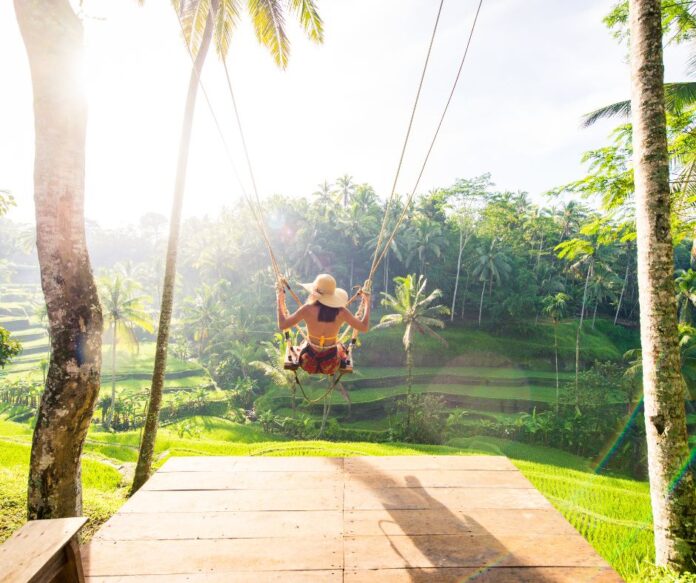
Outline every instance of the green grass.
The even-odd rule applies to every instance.
[[[516,368],[496,367],[474,367],[452,366],[429,367],[419,366],[414,371],[415,376],[450,375],[471,378],[476,378],[502,380],[524,380],[536,378],[555,380],[555,371],[525,370]],[[354,375],[354,380],[377,379],[388,377],[406,376],[407,372],[406,367],[369,367],[365,366],[358,369]],[[574,378],[574,373],[561,371],[558,376],[562,380],[569,380]]]
[[[26,520],[26,492],[29,463],[30,446],[22,443],[16,443],[0,437],[0,512],[0,541],[4,540]],[[83,472],[83,501],[85,514],[90,520],[83,534],[88,537],[120,507],[125,500],[125,489],[121,484],[121,474],[111,465],[85,457],[82,464]]]
[[[527,385],[512,387],[484,385],[480,386],[469,385],[413,384],[412,393],[436,393],[440,394],[515,401],[537,401],[549,403],[555,402],[556,387]],[[352,404],[372,403],[392,397],[406,394],[408,387],[404,384],[385,387],[363,388],[352,388],[347,386]],[[272,403],[276,399],[287,398],[288,394],[286,389],[278,388],[271,388],[266,395],[259,400],[261,405]],[[305,386],[305,390],[310,398],[318,398],[326,391],[325,384],[316,386]],[[332,393],[331,402],[337,404],[346,403],[339,391]],[[622,402],[621,396],[616,394],[614,402]]]
[[[449,345],[443,348],[435,339],[417,335],[414,353],[417,362],[429,353],[445,364],[456,365],[481,364],[503,366],[533,366],[551,371],[553,366],[553,326],[542,321],[537,325],[532,325],[523,333],[506,333],[498,336],[482,330],[449,325],[442,333]],[[585,361],[602,360],[620,360],[625,351],[639,345],[638,331],[613,326],[609,321],[598,320],[594,331],[589,323],[583,326],[581,337],[581,356]],[[389,329],[372,332],[362,337],[364,346],[357,354],[355,362],[379,365],[380,358],[403,352],[400,330]],[[557,330],[560,358],[569,362],[574,358],[577,320],[560,323]],[[463,356],[468,362],[459,362]]]

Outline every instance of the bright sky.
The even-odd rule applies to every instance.
[[[278,71],[265,49],[259,47],[246,20],[233,41],[229,62],[262,197],[275,193],[293,196],[312,193],[318,183],[349,173],[357,182],[370,182],[382,196],[388,195],[438,4],[437,0],[317,0],[326,26],[324,45],[309,43],[296,26],[291,26],[292,52],[288,70]],[[448,185],[456,179],[491,172],[498,188],[528,190],[537,201],[547,189],[582,176],[581,152],[602,144],[611,124],[603,123],[589,130],[579,128],[580,115],[602,105],[629,97],[630,87],[625,51],[610,35],[601,20],[613,4],[607,0],[485,0],[463,77],[421,185],[421,190]],[[136,221],[144,211],[169,214],[182,113],[190,66],[169,1],[149,0],[140,8],[135,0],[86,0],[86,74],[89,103],[86,216],[105,226]],[[11,1],[0,3],[0,77],[3,86],[0,111],[0,188],[11,190],[19,204],[8,217],[32,221],[33,126],[29,72]],[[477,0],[447,0],[399,192],[410,189],[453,79],[476,7]],[[184,214],[189,215],[215,214],[222,206],[240,203],[240,192],[202,94],[196,112]],[[244,166],[222,69],[212,51],[203,77],[241,172]],[[667,78],[683,77],[683,55],[668,53]]]

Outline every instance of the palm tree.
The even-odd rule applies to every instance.
[[[352,199],[352,197],[355,191],[355,185],[352,176],[345,174],[336,180],[336,185],[335,195],[337,196],[337,200],[342,203],[343,207],[347,208]]]
[[[378,226],[376,217],[372,215],[366,215],[357,204],[352,203],[348,208],[343,211],[339,218],[339,222],[338,226],[343,236],[347,238],[352,247],[348,249],[350,258],[349,285],[349,289],[352,289],[355,277],[355,260],[357,252],[363,245],[365,239],[373,232],[377,230]]]
[[[679,322],[683,324],[692,324],[692,307],[696,305],[696,271],[690,269],[688,270],[677,270],[676,275],[675,283],[677,294]]]
[[[459,240],[455,281],[450,312],[450,321],[454,320],[456,302],[459,284],[460,275],[462,264],[462,258],[463,252],[474,234],[474,217],[468,208],[461,208],[448,218],[450,222],[459,232]]]
[[[315,197],[315,201],[320,210],[321,215],[324,220],[329,219],[332,215],[335,203],[333,188],[331,184],[326,179],[324,182],[318,185],[316,190],[311,195]]]
[[[482,289],[479,308],[478,323],[479,327],[481,326],[483,303],[487,283],[489,286],[489,296],[492,289],[494,282],[499,284],[506,280],[512,269],[508,259],[504,252],[495,249],[496,239],[491,241],[489,246],[483,245],[478,248],[477,252],[478,256],[476,264],[472,274],[482,282]]]
[[[571,298],[564,293],[560,292],[553,295],[545,296],[543,303],[543,312],[551,318],[553,324],[554,336],[555,368],[556,376],[556,397],[555,408],[557,415],[559,408],[560,385],[559,380],[558,351],[557,332],[557,325],[564,316],[566,311],[567,303]]]
[[[580,345],[580,337],[583,324],[587,301],[589,284],[591,278],[594,272],[597,251],[597,247],[593,245],[588,241],[584,239],[572,239],[563,242],[556,246],[555,250],[558,251],[558,257],[572,262],[570,268],[574,271],[580,272],[583,268],[586,270],[581,307],[580,317],[576,332],[575,371],[575,384],[576,408],[579,397],[579,367]]]
[[[588,292],[594,303],[592,322],[591,329],[595,329],[596,316],[599,305],[609,301],[615,301],[616,297],[615,290],[619,281],[615,274],[606,266],[601,269],[596,269],[594,278],[590,284]]]
[[[615,314],[614,321],[614,325],[617,324],[626,290],[630,273],[631,263],[631,259],[633,255],[632,250],[630,243],[626,246],[626,268],[620,293]]]
[[[32,80],[35,136],[34,195],[36,222],[36,240],[42,287],[47,305],[52,348],[45,386],[36,419],[31,449],[27,504],[29,520],[82,516],[81,454],[99,391],[101,367],[102,315],[86,242],[84,212],[85,149],[87,118],[86,97],[82,80],[83,26],[68,0],[18,1],[14,3],[17,20],[28,58]]]
[[[660,0],[631,0],[629,5],[631,49],[633,139],[640,311],[645,421],[655,542],[656,563],[688,571],[696,562],[696,539],[693,534],[696,521],[696,486],[694,473],[687,470],[690,460],[685,408],[686,386],[680,374],[680,360],[676,304],[674,300],[673,274],[674,270],[670,204],[669,160],[664,102],[664,87],[663,36]]]
[[[410,266],[415,258],[418,260],[418,266],[419,274],[425,276],[427,260],[429,255],[439,258],[442,254],[442,249],[445,242],[442,232],[442,228],[440,224],[423,215],[419,215],[409,228],[410,234],[409,243],[410,247],[405,260],[406,267]]]
[[[178,12],[187,45],[194,60],[189,82],[181,134],[177,170],[170,223],[168,246],[150,398],[131,492],[137,491],[149,477],[153,457],[163,390],[169,332],[173,308],[173,302],[179,234],[193,118],[200,77],[211,40],[214,36],[217,50],[222,59],[226,59],[232,34],[238,23],[242,9],[240,0],[174,0],[174,7]],[[248,1],[248,10],[257,39],[260,43],[268,48],[278,66],[285,68],[288,61],[290,44],[285,27],[285,13],[290,11],[296,14],[303,29],[314,42],[323,42],[323,27],[314,0],[265,0],[264,2]]]
[[[223,314],[223,308],[218,295],[218,287],[214,285],[210,285],[203,283],[202,287],[198,289],[195,296],[186,300],[186,317],[184,320],[185,329],[190,330],[197,348],[198,356],[202,356],[207,350],[213,329],[221,322]]]
[[[413,340],[415,333],[426,334],[446,346],[447,342],[433,328],[444,328],[446,324],[439,318],[449,314],[448,308],[442,305],[431,305],[442,296],[441,290],[437,289],[426,295],[427,280],[421,275],[416,282],[416,275],[412,274],[405,277],[395,277],[396,289],[394,295],[382,292],[382,305],[394,313],[384,315],[375,329],[397,327],[403,327],[403,345],[406,353],[407,373],[407,395],[411,395],[413,380]]]
[[[561,234],[559,243],[567,239],[571,233],[575,232],[579,229],[580,225],[585,218],[587,213],[584,207],[577,202],[571,200],[562,207],[554,217],[561,230]]]
[[[111,403],[107,417],[104,421],[104,427],[112,427],[113,417],[116,406],[116,360],[117,346],[120,339],[126,347],[137,350],[139,346],[136,333],[138,329],[153,333],[154,328],[150,317],[145,308],[145,303],[150,299],[145,296],[135,294],[138,286],[131,280],[124,278],[121,274],[117,273],[111,277],[105,277],[101,278],[99,289],[104,313],[104,327],[110,334],[112,347],[111,354]]]

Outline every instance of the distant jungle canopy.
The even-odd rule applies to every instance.
[[[617,171],[610,163],[593,164],[595,174],[548,197],[548,207],[532,203],[525,192],[496,191],[489,175],[459,180],[450,187],[435,189],[418,197],[378,271],[374,285],[376,292],[393,289],[393,278],[410,273],[426,275],[429,287],[442,289],[453,319],[500,330],[525,325],[545,315],[544,299],[562,292],[567,295],[565,317],[579,317],[583,306],[589,327],[598,316],[634,326],[638,318],[634,234],[628,193],[618,205],[612,197],[611,209],[595,210],[576,200],[566,201],[562,191],[588,190],[588,184],[605,179],[596,176],[597,168]],[[183,226],[176,308],[181,321],[208,319],[242,339],[245,331],[272,331],[274,280],[265,248],[245,207],[241,205],[213,217],[188,219]],[[312,195],[299,198],[274,196],[264,202],[271,240],[291,282],[311,281],[318,272],[334,273],[341,285],[353,288],[367,277],[385,206],[370,185],[355,183],[350,176],[339,177],[334,183],[323,182]],[[147,296],[160,297],[166,226],[165,217],[151,214],[141,217],[139,224],[118,229],[103,229],[93,223],[87,224],[90,252],[97,271],[114,269],[139,282]],[[29,263],[29,228],[4,220],[0,244],[2,274],[8,280],[20,265]],[[677,273],[688,277],[691,241],[687,237],[689,226],[675,217],[675,231],[679,235],[675,258]],[[694,280],[685,279],[680,302],[682,323],[692,324]],[[389,212],[392,225],[403,208],[398,202]],[[622,158],[614,154],[613,165]]]

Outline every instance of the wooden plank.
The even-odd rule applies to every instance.
[[[72,537],[76,535],[87,519],[83,517],[29,521],[11,536],[0,548],[0,563],[3,567],[1,573],[4,581],[27,581],[40,571],[42,567],[64,553],[63,549]]]
[[[533,488],[532,484],[518,471],[482,470],[440,470],[386,470],[376,473],[347,474],[346,481],[352,486],[362,486],[371,488],[412,487],[458,487],[462,488],[473,487],[492,487]]]
[[[344,579],[345,583],[460,583],[473,580],[477,583],[620,583],[624,581],[611,568],[600,568],[514,567],[512,568],[499,568],[479,569],[475,568],[407,569],[390,569],[346,571]]]
[[[524,533],[526,535],[560,534],[573,535],[578,533],[554,508],[549,509],[474,509],[463,511],[453,511],[446,509],[408,510],[345,511],[345,535],[404,535],[488,533],[494,536]]]
[[[206,539],[241,538],[276,538],[299,537],[310,538],[340,537],[343,533],[343,514],[341,510],[335,511],[265,512],[216,512],[183,514],[157,513],[118,513],[106,522],[95,536],[93,540],[111,540]]]
[[[170,458],[158,469],[157,473],[167,472],[194,471],[209,471],[213,470],[220,471],[232,471],[237,462],[241,458],[238,456],[213,456],[183,457],[175,456]]]
[[[227,472],[254,471],[280,471],[285,472],[292,471],[296,472],[313,471],[330,471],[342,473],[343,469],[343,458],[316,457],[304,456],[276,457],[248,456],[202,456],[198,457],[172,457],[160,468],[159,472],[185,471],[190,472],[208,471]]]
[[[492,455],[474,456],[466,455],[444,456],[440,455],[435,457],[441,469],[454,470],[504,470],[519,471],[509,458],[502,455],[496,456]]]
[[[467,488],[391,488],[369,489],[346,486],[344,505],[346,510],[412,509],[424,509],[447,508],[451,510],[465,510],[477,508],[516,508],[520,509],[551,508],[550,504],[536,489],[510,488],[481,488],[477,487]]]
[[[217,574],[233,572],[264,571],[330,570],[343,569],[342,538],[316,540],[294,538],[290,539],[238,539],[139,541],[93,541],[83,548],[85,574],[90,577],[108,576],[114,574],[131,576],[180,574],[184,573]]]
[[[571,535],[511,536],[497,537],[483,535],[372,536],[345,537],[345,569],[370,569],[468,567],[609,567],[580,535]]]
[[[518,470],[507,457],[499,456],[468,456],[389,456],[345,458],[345,471],[349,473],[374,473],[381,470],[491,470]]]
[[[292,511],[307,510],[338,510],[342,508],[342,488],[324,488],[309,490],[214,490],[192,491],[140,491],[121,508],[120,513],[138,512],[143,513],[179,513],[202,512],[255,511],[288,510]]]
[[[227,472],[223,471],[202,471],[196,472],[173,471],[169,472],[157,472],[143,485],[143,490],[212,490],[257,489],[282,490],[334,487],[339,486],[343,483],[343,474],[333,471],[299,472],[277,471],[270,478],[268,472],[250,471]]]
[[[271,457],[245,457],[240,460],[236,467],[238,471],[259,471],[304,472],[333,471],[339,473],[343,473],[344,467],[344,458],[326,457],[297,456]]]
[[[90,577],[86,578],[86,583],[204,583],[250,583],[250,572],[226,572],[217,574],[179,574],[153,575]],[[254,571],[253,578],[253,583],[343,583],[343,572],[339,570],[306,570],[304,571]]]

